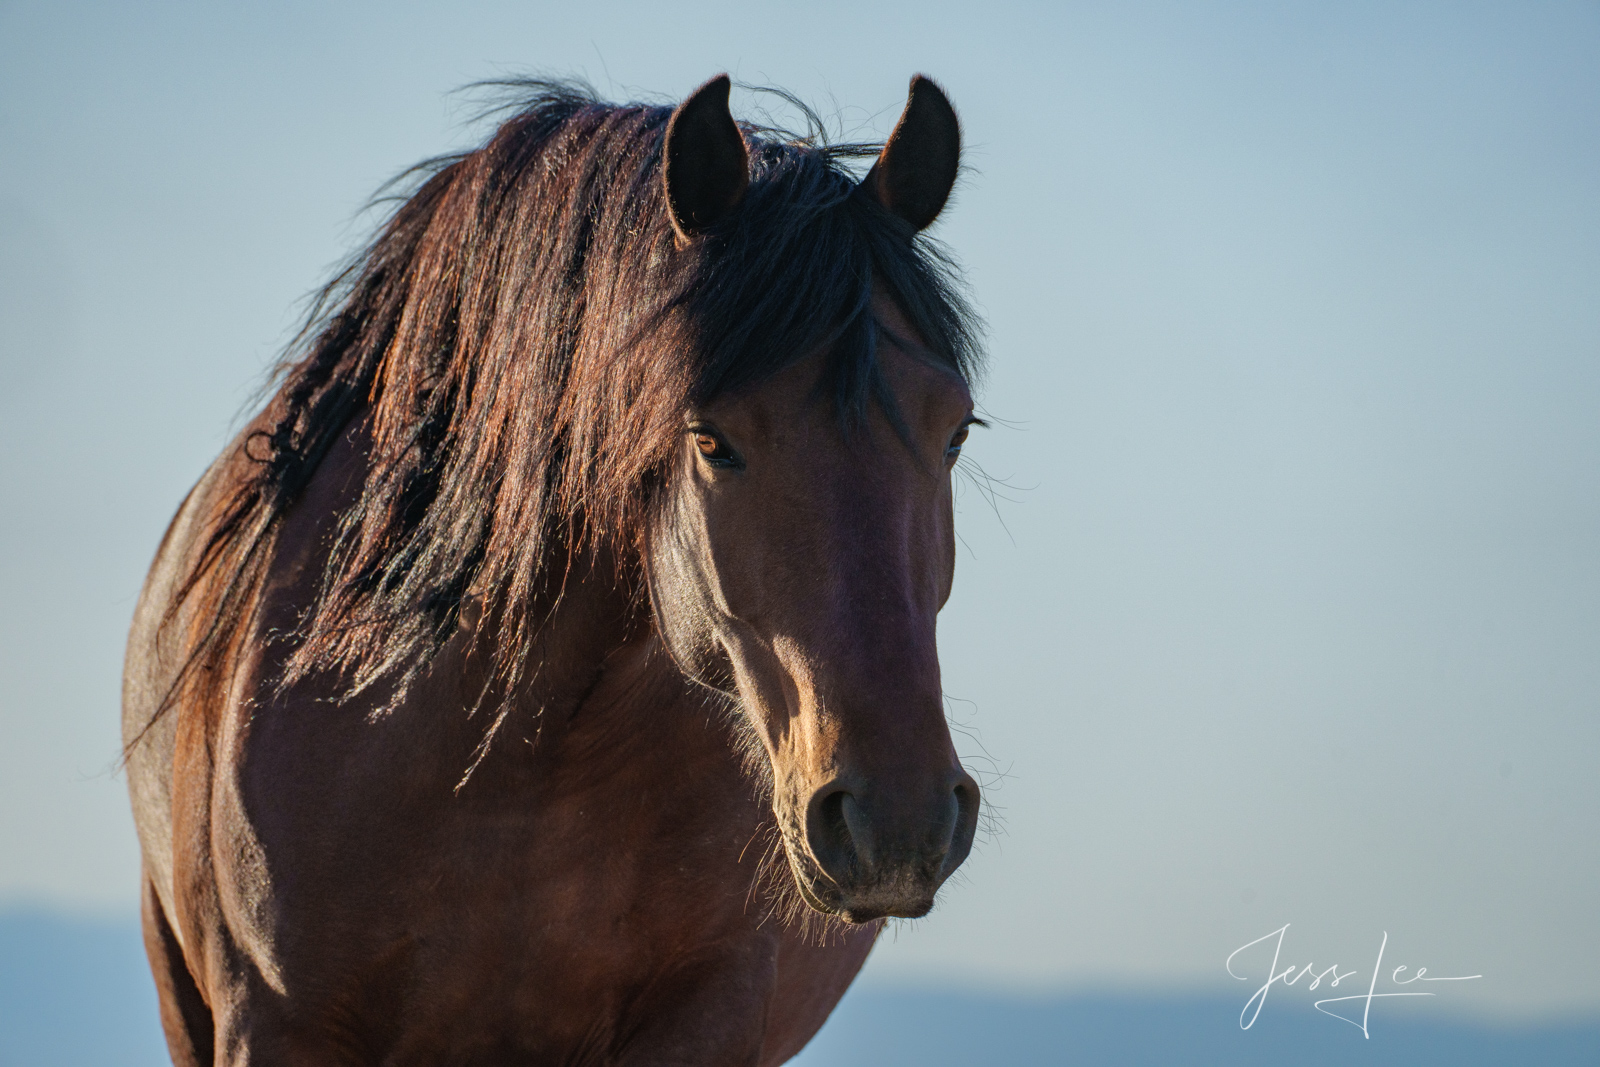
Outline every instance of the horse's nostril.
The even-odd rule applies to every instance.
[[[944,865],[944,874],[947,875],[963,862],[969,853],[975,836],[979,813],[980,793],[975,781],[964,773],[953,789],[956,811]]]
[[[841,789],[827,794],[816,805],[809,843],[814,857],[824,873],[837,882],[844,882],[856,862],[858,852],[852,823],[862,823],[859,809],[850,793]]]
[[[957,820],[958,824],[963,821],[969,811],[975,811],[977,806],[977,791],[965,781],[956,785],[952,791],[957,805]]]
[[[840,806],[844,821],[849,847],[858,866],[863,871],[871,871],[874,863],[873,847],[874,841],[873,829],[869,820],[861,806],[853,795],[845,793]]]
[[[848,823],[843,810],[844,803],[851,795],[841,790],[830,794],[824,798],[819,806],[819,814],[821,828],[830,841],[839,842],[849,841]]]

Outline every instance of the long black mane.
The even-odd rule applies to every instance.
[[[841,419],[850,425],[875,402],[891,405],[877,367],[871,294],[880,289],[896,302],[936,358],[969,378],[978,361],[975,321],[940,250],[859,190],[843,161],[860,150],[744,124],[751,165],[749,192],[732,216],[686,247],[676,245],[662,190],[661,148],[670,108],[608,104],[574,84],[527,80],[513,114],[479,149],[422,165],[417,190],[398,204],[369,246],[323,290],[304,334],[281,363],[279,386],[241,444],[243,454],[176,603],[189,602],[185,668],[168,699],[201,677],[221,678],[265,572],[274,532],[338,436],[359,421],[370,438],[370,456],[359,500],[341,518],[319,596],[303,617],[288,672],[341,671],[352,695],[384,677],[399,695],[455,629],[463,601],[476,596],[498,608],[494,675],[507,694],[515,687],[539,622],[525,611],[543,580],[578,553],[604,546],[621,560],[642,559],[648,522],[691,408],[770,375],[801,356],[831,346],[830,380]]]

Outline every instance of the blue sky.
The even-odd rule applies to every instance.
[[[900,928],[869,966],[881,982],[959,981],[996,988],[1234,988],[1221,966],[1229,951],[1286,923],[1301,957],[1364,963],[1385,930],[1405,962],[1486,977],[1434,999],[1515,1016],[1599,1008],[1600,884],[1600,493],[1600,9],[1592,4],[609,5],[604,11],[530,4],[217,6],[0,3],[0,637],[0,897],[103,912],[133,911],[138,857],[114,763],[121,642],[143,572],[169,514],[218,447],[296,321],[298,302],[368,230],[356,211],[380,182],[408,163],[476,139],[458,85],[511,70],[583,74],[610,96],[676,98],[715,72],[787,87],[839,119],[846,134],[886,133],[917,70],[942,81],[966,122],[969,170],[937,234],[959,257],[990,326],[992,369],[980,401],[997,422],[968,452],[1007,488],[995,508],[968,490],[957,521],[966,546],[940,634],[953,718],[1003,820],[931,918]]]

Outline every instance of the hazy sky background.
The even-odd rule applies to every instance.
[[[956,719],[1006,830],[980,846],[934,915],[886,940],[868,970],[878,980],[1034,989],[1174,986],[1235,989],[1221,967],[1230,950],[1289,922],[1289,956],[1367,968],[1386,930],[1391,962],[1484,976],[1434,999],[1515,1016],[1600,1008],[1600,456],[1600,4],[568,4],[96,4],[0,2],[0,899],[131,914],[136,905],[138,853],[115,760],[121,647],[137,589],[162,530],[297,321],[298,302],[369,230],[355,212],[379,183],[410,162],[475,141],[457,85],[518,70],[587,75],[608,97],[676,99],[714,73],[785,86],[842,120],[846,134],[886,134],[916,70],[941,80],[964,117],[970,170],[936,235],[956,250],[989,323],[993,368],[980,402],[998,421],[968,452],[1012,487],[995,510],[966,491],[956,592],[941,621],[946,684]]]

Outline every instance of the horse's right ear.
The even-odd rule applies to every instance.
[[[961,138],[959,121],[945,93],[930,79],[920,74],[912,77],[906,107],[874,165],[860,183],[863,190],[891,212],[908,222],[915,231],[930,225],[943,208],[959,173]]]
[[[663,174],[666,200],[671,221],[681,244],[721,220],[741,202],[749,183],[749,165],[746,145],[729,109],[730,80],[725,73],[706,82],[675,109],[668,122],[663,149]]]

